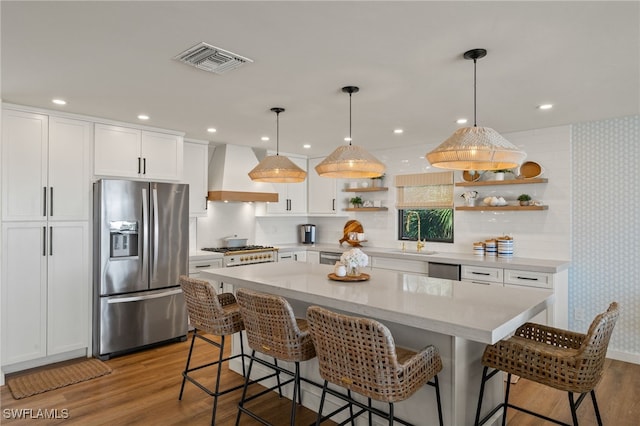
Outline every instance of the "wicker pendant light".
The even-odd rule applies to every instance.
[[[277,130],[276,155],[267,156],[255,167],[248,173],[252,181],[260,182],[281,183],[298,183],[304,181],[307,173],[291,161],[288,157],[279,155],[279,114],[285,111],[285,108],[275,107],[270,110],[276,113]]]
[[[349,94],[349,145],[341,146],[336,149],[320,163],[314,168],[321,177],[342,178],[365,178],[380,177],[385,171],[385,165],[361,147],[356,145],[352,145],[351,138],[351,100],[352,94],[358,92],[360,88],[353,86],[342,87],[342,91]]]
[[[476,120],[476,60],[486,56],[486,49],[474,49],[464,53],[464,59],[473,59],[474,65],[474,126],[456,130],[453,134],[436,148],[425,156],[434,167],[458,170],[491,170],[508,169],[520,166],[527,154],[508,141],[492,128],[484,127],[477,127]]]

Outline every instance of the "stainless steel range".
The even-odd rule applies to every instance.
[[[216,248],[204,248],[201,250],[220,253],[224,253],[223,264],[224,267],[233,267],[251,264],[277,262],[278,256],[278,248],[268,246],[250,245],[249,246]]]

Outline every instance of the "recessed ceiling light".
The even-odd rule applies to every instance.
[[[267,136],[264,136],[260,138],[262,139],[260,140],[264,141],[268,141],[271,139]]]
[[[553,104],[542,104],[537,107],[537,108],[543,110],[547,110],[552,108],[553,106]]]
[[[403,129],[394,129],[394,133],[397,134],[401,134],[403,133]]]
[[[218,132],[217,131],[217,129],[215,128],[209,128],[208,127],[207,132],[212,133]]]
[[[305,144],[304,143],[303,148],[307,149],[311,148],[311,145],[309,144]]]
[[[66,105],[67,102],[65,100],[61,99],[54,99],[51,101],[55,104],[60,105]]]
[[[150,117],[149,116],[144,114],[140,114],[139,116],[138,114],[138,119],[143,120],[148,120]]]
[[[345,137],[344,140],[345,141],[349,142],[352,141],[352,138],[348,137]]]
[[[466,124],[468,120],[465,118],[459,118],[461,119],[457,119],[456,122],[458,124]]]

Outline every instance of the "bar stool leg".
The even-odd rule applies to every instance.
[[[244,405],[244,401],[246,397],[248,386],[250,380],[250,376],[253,365],[254,358],[255,354],[255,349],[252,352],[248,370],[245,378],[245,382],[241,399],[238,405],[239,409],[237,414],[235,426],[239,425],[240,418],[242,411],[241,409]]]
[[[318,426],[320,425],[320,420],[321,422],[323,408],[327,391],[328,383],[327,379],[326,381],[325,379],[323,386],[323,388],[319,407],[318,411],[315,425]]]
[[[506,426],[507,413],[508,405],[509,391],[510,393],[511,378],[512,374],[508,372],[507,379],[507,384],[506,386],[505,397],[503,415],[502,426]]]
[[[242,362],[242,368],[243,376],[246,377],[245,364],[245,355],[243,343],[243,334],[242,336],[243,331],[241,330],[239,333],[240,338],[241,358],[240,358]]]
[[[603,425],[602,421],[598,407],[596,399],[595,390],[591,390],[590,392],[597,420],[598,426],[602,426]]]
[[[573,392],[569,391],[568,393],[569,403],[571,411],[573,423],[574,426],[578,426],[578,423],[576,409]]]
[[[479,425],[480,419],[481,408],[483,399],[484,389],[487,378],[486,376],[487,376],[488,367],[485,366],[483,369],[481,384],[479,395],[478,403],[475,420],[474,425],[477,426]]]
[[[279,396],[281,399],[283,395],[282,394],[280,377],[280,373],[279,369],[276,369],[276,376],[278,388]],[[278,367],[278,363],[276,358],[274,357],[274,364],[277,368]]]
[[[394,416],[394,404],[390,402],[389,405],[389,426],[393,426]]]
[[[371,412],[372,406],[372,402],[371,398],[368,398],[368,404],[369,412],[368,414],[369,426],[373,426],[372,419],[372,410]]]
[[[438,376],[436,375],[435,374],[434,379],[437,405],[439,422],[439,426],[444,426],[443,420],[443,416],[441,402],[441,398],[439,385]]]
[[[347,393],[349,400],[349,406],[351,425],[354,426],[355,426],[353,408],[353,404],[351,403],[352,397],[350,389],[349,391],[348,389]]]
[[[295,368],[294,385],[292,399],[291,404],[290,425],[295,426],[296,406],[297,408],[296,399],[296,394],[298,395],[298,399],[300,399],[300,377],[299,362],[295,362]]]
[[[179,396],[179,400],[181,400],[183,395],[183,392],[186,380],[186,375],[190,365],[190,361],[192,354],[196,337],[197,330],[195,328],[192,332],[192,339],[185,368],[184,372],[183,373],[183,377]]]
[[[219,351],[219,356],[217,368],[217,373],[215,390],[213,406],[212,412],[212,416],[211,425],[215,426],[215,422],[217,407],[218,397],[220,384],[220,380],[222,367],[222,361],[224,357],[224,352],[225,336],[221,336],[221,341]]]

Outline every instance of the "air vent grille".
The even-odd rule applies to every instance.
[[[252,60],[238,55],[220,48],[202,42],[175,56],[174,59],[205,71],[221,74],[239,67],[247,63],[253,62]]]

